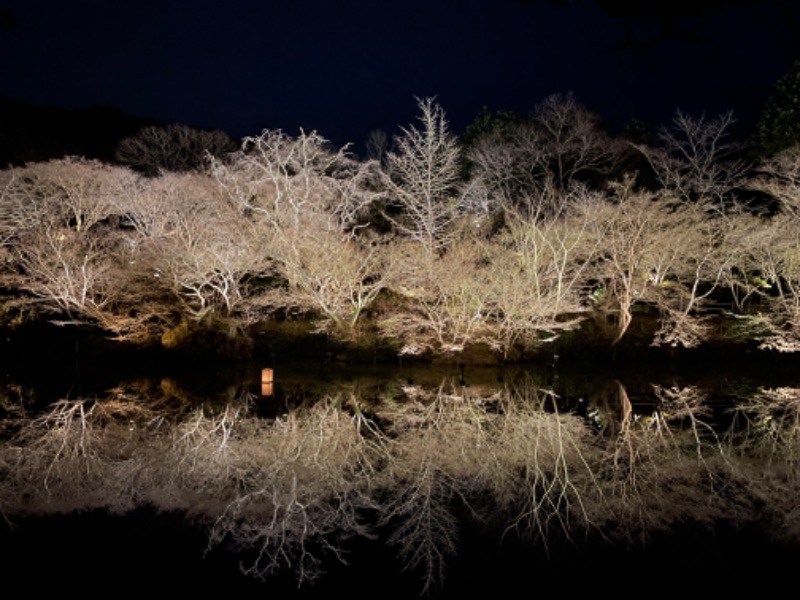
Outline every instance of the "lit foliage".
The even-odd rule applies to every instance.
[[[717,298],[725,298],[740,333],[770,349],[800,350],[796,224],[800,193],[796,149],[790,148],[763,161],[756,172],[734,157],[738,147],[727,138],[734,117],[729,112],[709,121],[678,112],[669,127],[660,130],[657,147],[637,146],[655,173],[655,187],[645,187],[636,172],[610,178],[619,164],[620,148],[572,94],[546,97],[529,118],[516,122],[505,114],[495,126],[490,119],[470,143],[468,171],[464,167],[461,144],[451,132],[444,110],[431,98],[418,100],[419,123],[403,128],[390,149],[383,142],[379,158],[360,161],[314,132],[292,136],[274,129],[244,139],[238,152],[205,153],[203,170],[179,173],[162,170],[146,178],[130,170],[74,157],[0,171],[0,274],[8,311],[33,310],[58,323],[90,323],[125,340],[155,340],[182,323],[211,324],[235,333],[280,313],[302,314],[337,341],[353,342],[366,331],[379,333],[401,353],[459,354],[481,344],[508,360],[554,341],[592,315],[612,326],[607,342],[618,343],[628,336],[638,307],[657,315],[652,344],[697,347],[719,335],[708,321]],[[736,194],[745,188],[774,198],[768,213],[745,207]]]

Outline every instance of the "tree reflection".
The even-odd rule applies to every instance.
[[[257,397],[244,391],[225,402],[194,404],[156,387],[117,387],[104,398],[61,399],[40,413],[6,407],[7,435],[0,448],[0,510],[11,524],[17,517],[75,512],[99,508],[121,515],[143,505],[180,513],[208,530],[208,550],[222,546],[243,555],[243,572],[259,579],[290,571],[300,585],[319,577],[331,560],[346,562],[350,540],[376,539],[393,547],[405,568],[420,575],[423,593],[444,585],[449,561],[459,553],[463,527],[510,534],[547,549],[550,542],[598,535],[611,543],[638,544],[687,522],[711,528],[718,522],[775,524],[775,537],[800,533],[800,516],[794,502],[798,491],[797,462],[800,437],[800,389],[765,390],[738,403],[722,428],[709,398],[698,388],[653,387],[653,404],[641,411],[630,399],[623,383],[613,380],[585,417],[565,410],[555,394],[526,379],[493,389],[463,387],[446,378],[437,389],[408,385],[378,403],[350,392],[327,395],[269,418],[258,417]],[[24,402],[9,393],[6,403]]]
[[[737,472],[747,484],[754,505],[760,506],[763,521],[780,541],[796,540],[800,532],[800,511],[796,499],[800,493],[800,474],[798,467],[800,456],[800,388],[782,387],[773,389],[763,389],[750,397],[742,399],[732,411],[732,422],[725,435],[726,449],[735,460]]]

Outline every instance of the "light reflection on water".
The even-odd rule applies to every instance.
[[[333,565],[345,564],[345,550],[374,539],[419,578],[420,592],[446,586],[448,567],[469,551],[463,539],[466,530],[501,549],[504,540],[547,551],[578,539],[602,540],[612,548],[644,548],[652,539],[682,531],[689,523],[711,535],[719,522],[737,528],[754,527],[780,545],[800,536],[797,465],[800,448],[800,389],[781,379],[765,386],[737,371],[678,377],[671,371],[594,371],[583,365],[546,364],[511,367],[471,367],[467,365],[376,365],[258,363],[147,373],[102,373],[94,380],[85,367],[79,380],[58,382],[8,377],[3,388],[3,445],[0,451],[0,507],[9,524],[32,515],[75,514],[98,509],[124,515],[148,508],[183,516],[205,532],[208,552],[226,547],[242,557],[245,578],[268,581],[285,576],[307,585]],[[262,394],[266,368],[272,369],[271,394]]]

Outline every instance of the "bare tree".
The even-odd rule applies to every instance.
[[[140,192],[138,177],[126,169],[78,159],[63,159],[12,170],[0,201],[0,208],[6,217],[1,227],[8,254],[3,275],[9,286],[26,293],[13,300],[18,304],[32,304],[59,322],[91,322],[121,337],[137,338],[149,331],[148,321],[157,320],[162,311],[148,301],[147,289],[131,288],[133,281],[131,239],[117,225]]]
[[[443,109],[432,98],[418,99],[420,127],[412,125],[401,129],[402,133],[394,142],[398,150],[387,153],[383,180],[389,200],[385,216],[401,234],[421,244],[430,257],[437,255],[452,241],[451,225],[458,214],[460,198],[458,183],[460,171],[460,152],[458,142],[449,130],[449,125]]]
[[[286,280],[286,286],[275,289],[270,296],[280,305],[293,306],[318,314],[318,329],[333,333],[337,337],[349,339],[357,334],[357,326],[365,310],[372,304],[391,278],[394,267],[391,256],[383,242],[372,235],[353,236],[307,218],[303,221],[308,225],[288,235],[281,235],[275,245],[276,272]]]
[[[247,304],[249,297],[245,284],[247,279],[269,269],[269,230],[265,231],[246,218],[229,203],[212,178],[199,174],[166,174],[151,180],[127,216],[139,236],[134,241],[141,275],[148,277],[150,285],[169,290],[183,305],[186,314],[198,320],[209,314],[218,314],[233,318],[242,304]]]
[[[398,303],[379,317],[379,328],[384,335],[400,344],[400,355],[426,353],[457,354],[489,335],[491,318],[488,302],[492,299],[494,277],[491,264],[481,262],[481,251],[478,245],[466,240],[454,242],[440,258],[432,259],[422,244],[410,240],[391,246],[393,270],[389,286],[398,296]]]
[[[760,338],[762,347],[787,352],[797,352],[800,348],[800,253],[800,237],[797,233],[798,221],[794,215],[786,214],[776,216],[752,231],[746,237],[747,263],[752,269],[746,272],[755,288],[759,303],[755,314],[746,314],[743,318],[755,323],[761,330],[756,337]]]
[[[601,242],[591,235],[591,214],[565,207],[561,213],[553,214],[543,209],[507,211],[504,232],[484,244],[485,259],[491,263],[493,276],[493,292],[489,310],[494,317],[492,332],[485,340],[506,356],[514,350],[536,349],[544,343],[554,341],[565,331],[575,328],[584,319],[588,308],[585,302],[587,281],[592,274],[590,267]],[[578,203],[584,196],[580,194],[570,200]]]
[[[358,163],[347,156],[345,149],[331,151],[326,140],[314,132],[293,139],[279,131],[266,131],[256,138],[246,138],[241,152],[224,161],[214,160],[213,167],[215,176],[235,208],[260,231],[260,243],[265,251],[268,242],[271,271],[284,283],[272,287],[262,299],[266,303],[279,307],[294,307],[315,313],[320,317],[320,328],[349,337],[354,335],[359,318],[384,287],[384,279],[390,271],[383,244],[365,231],[365,210],[379,193],[370,184],[376,175],[374,163]]]
[[[309,133],[302,131],[295,139],[279,130],[265,130],[258,136],[245,138],[240,151],[223,158],[211,157],[212,172],[236,207],[244,213],[254,214],[279,229],[285,228],[298,229],[301,217],[304,212],[325,213],[337,216],[343,229],[354,225],[360,211],[374,201],[375,195],[366,184],[374,177],[374,162],[359,163],[348,156],[345,148],[332,150],[327,140],[314,131]]]
[[[584,299],[591,261],[600,242],[592,233],[592,213],[571,210],[546,217],[534,212],[508,210],[502,230],[487,238],[468,221],[462,224],[460,240],[454,241],[443,255],[431,261],[423,248],[413,242],[393,245],[395,270],[388,286],[402,299],[380,318],[380,328],[386,336],[400,341],[402,352],[460,353],[482,343],[504,357],[537,349],[543,344],[556,339],[562,332],[577,326],[587,311]]]
[[[788,352],[795,352],[800,349],[800,266],[797,259],[800,242],[797,233],[800,216],[798,197],[800,190],[800,153],[797,148],[790,148],[766,160],[755,177],[748,182],[748,187],[768,194],[778,201],[777,211],[771,216],[739,217],[739,226],[735,229],[736,239],[734,268],[726,275],[736,303],[738,325],[750,336],[761,340],[763,347]]]
[[[660,241],[661,248],[658,261],[653,263],[649,274],[655,285],[651,288],[653,302],[660,310],[660,329],[655,333],[654,345],[667,344],[673,346],[696,347],[707,341],[713,335],[710,318],[705,309],[729,274],[736,268],[738,251],[736,231],[741,227],[739,220],[745,215],[719,215],[710,201],[689,205],[682,203],[668,208],[666,228]]]
[[[800,144],[789,148],[765,160],[759,165],[755,175],[747,181],[747,188],[766,193],[779,202],[778,210],[783,213],[795,217],[800,217]]]
[[[550,95],[537,105],[534,110],[535,129],[541,143],[545,149],[545,165],[551,174],[558,188],[564,190],[579,177],[594,174],[607,174],[617,162],[620,148],[601,128],[598,117],[586,109],[578,100],[573,93]]]
[[[716,281],[719,276],[718,265],[710,259],[714,256],[713,233],[706,237],[694,228],[701,224],[702,211],[692,212],[667,198],[635,189],[631,177],[612,185],[613,198],[581,204],[580,208],[593,222],[594,233],[597,237],[599,264],[599,286],[592,297],[600,310],[611,310],[616,319],[615,345],[623,338],[633,320],[632,306],[637,303],[653,303],[656,296],[665,302],[669,295],[662,290],[667,286],[689,286],[675,300],[678,305],[664,304],[664,308],[673,307],[666,312],[675,317],[674,309],[680,308],[686,316],[696,307],[700,299],[699,285],[710,272]],[[696,248],[688,247],[689,241],[697,242]],[[677,278],[688,275],[692,277],[687,281]],[[701,253],[698,257],[690,253],[696,250]]]
[[[660,184],[677,197],[686,200],[711,200],[719,209],[729,209],[732,202],[731,191],[743,184],[749,168],[745,161],[735,156],[739,148],[735,143],[728,141],[729,131],[735,120],[732,112],[727,112],[712,120],[707,120],[704,116],[693,118],[678,109],[670,127],[662,128],[658,136],[661,147],[651,148],[642,145],[636,146],[644,155],[651,165]]]
[[[46,304],[70,317],[77,316],[102,319],[103,311],[109,300],[107,272],[111,266],[111,261],[107,260],[103,251],[94,240],[84,238],[72,232],[59,231],[49,226],[26,235],[18,253],[18,260],[26,275],[18,281],[20,288],[31,293]]]
[[[611,173],[622,155],[622,147],[600,128],[598,118],[580,104],[573,93],[550,95],[536,106],[532,118],[509,129],[498,130],[473,145],[467,158],[472,166],[473,177],[484,181],[493,198],[493,203],[497,208],[514,207],[532,208],[544,215],[559,211],[563,196],[574,184]]]
[[[390,142],[388,134],[382,130],[376,129],[369,132],[365,143],[367,159],[377,161],[378,163],[382,163],[390,149]]]
[[[5,215],[4,228],[23,229],[43,224],[79,232],[84,232],[112,216],[119,214],[121,206],[138,192],[137,177],[127,169],[105,165],[99,162],[81,158],[69,157],[10,170],[0,201]]]

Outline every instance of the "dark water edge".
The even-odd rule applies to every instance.
[[[0,529],[0,580],[6,591],[16,589],[19,595],[46,593],[94,598],[131,594],[161,597],[165,594],[205,597],[220,594],[235,598],[418,598],[420,593],[420,573],[404,572],[395,554],[377,541],[361,541],[351,546],[350,565],[330,564],[328,572],[315,582],[299,587],[290,575],[276,575],[263,582],[239,572],[240,555],[217,548],[204,557],[205,533],[182,520],[181,515],[164,515],[143,509],[129,515],[111,517],[101,513],[16,519],[12,531],[5,523]],[[463,532],[461,554],[449,561],[444,586],[429,593],[428,598],[533,598],[545,593],[575,593],[634,598],[667,592],[696,597],[700,594],[741,596],[745,593],[781,592],[793,596],[800,556],[800,546],[786,546],[762,538],[757,530],[737,531],[721,523],[714,532],[688,526],[684,532],[655,539],[644,548],[632,549],[611,546],[599,539],[551,543],[548,554],[540,544],[506,539],[503,543],[478,531]]]
[[[694,349],[654,348],[645,340],[633,338],[613,347],[603,342],[588,340],[568,347],[548,346],[524,360],[506,362],[482,352],[431,359],[400,357],[390,351],[350,352],[332,348],[316,335],[303,339],[260,340],[248,356],[237,358],[202,353],[169,351],[157,346],[143,347],[114,341],[90,329],[37,323],[21,328],[0,328],[0,379],[41,390],[43,397],[73,397],[97,394],[124,381],[169,377],[199,394],[213,394],[231,385],[247,385],[257,394],[261,367],[276,369],[276,389],[300,386],[303,380],[313,383],[401,379],[409,383],[437,385],[446,377],[467,385],[495,385],[512,382],[521,373],[532,373],[542,383],[559,389],[565,396],[583,396],[611,381],[620,381],[632,396],[649,393],[653,384],[671,386],[695,385],[722,396],[760,387],[800,386],[800,354],[759,350],[752,344],[715,345]]]

